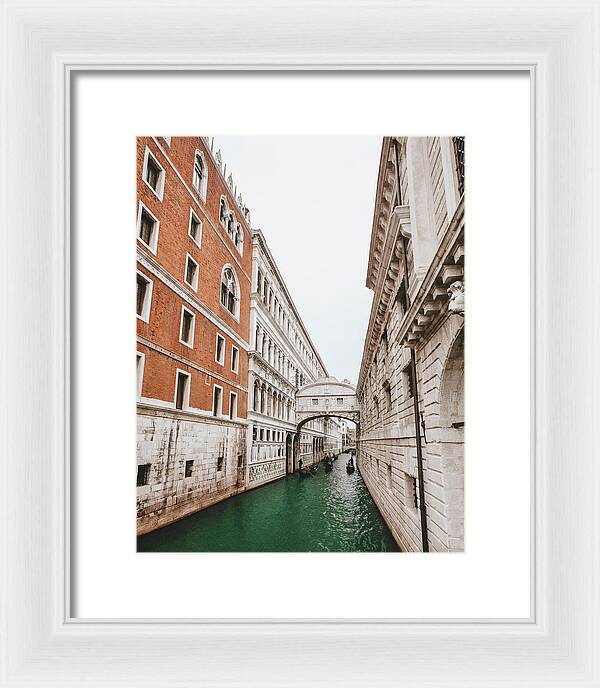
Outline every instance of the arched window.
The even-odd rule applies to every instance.
[[[219,219],[222,225],[225,227],[227,223],[227,217],[228,213],[226,201],[224,197],[221,197],[220,202]]]
[[[207,168],[202,155],[200,151],[196,150],[194,161],[193,186],[202,198],[206,198],[207,178],[208,177]]]
[[[233,316],[238,317],[239,301],[237,281],[233,270],[230,266],[225,266],[222,273],[221,281],[220,302]]]
[[[255,380],[254,385],[253,409],[258,412],[260,411],[260,386],[258,380]]]
[[[244,245],[243,236],[243,230],[240,224],[238,222],[234,233],[234,243],[239,252],[239,253],[243,255],[243,243]]]

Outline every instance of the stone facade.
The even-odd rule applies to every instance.
[[[368,488],[402,551],[422,551],[426,541],[430,551],[462,551],[464,547],[463,453],[464,449],[463,373],[464,365],[464,151],[464,141],[458,138],[415,138],[383,139],[366,286],[375,291],[357,389],[362,418],[358,438],[358,466]],[[416,442],[421,442],[423,480],[420,484]],[[419,497],[424,492],[424,506]]]
[[[249,354],[249,374],[248,387],[250,394],[248,417],[251,427],[248,440],[248,463],[247,486],[254,487],[284,476],[295,469],[293,449],[296,436],[295,397],[298,386],[327,374],[325,367],[309,336],[261,231],[254,229],[252,241],[253,269],[250,317],[251,347]],[[323,457],[326,443],[331,444],[325,422],[319,419],[303,430],[300,448],[304,464]]]
[[[140,137],[137,141],[137,367],[138,382],[137,519],[138,533],[148,532],[243,489],[247,460],[247,395],[250,301],[252,261],[250,219],[248,211],[221,159],[205,137]]]

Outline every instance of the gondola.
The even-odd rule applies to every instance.
[[[354,463],[351,457],[346,464],[346,470],[348,474],[350,474],[354,473],[355,469]]]

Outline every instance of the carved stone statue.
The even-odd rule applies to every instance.
[[[456,281],[450,285],[447,291],[450,298],[448,306],[448,311],[451,313],[456,313],[464,317],[464,284],[460,281]]]

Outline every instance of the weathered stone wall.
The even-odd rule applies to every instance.
[[[384,138],[376,194],[373,226],[366,285],[375,291],[357,388],[361,412],[360,434],[357,438],[358,465],[370,492],[400,546],[404,551],[422,551],[421,513],[425,511],[430,551],[461,551],[464,547],[463,451],[464,413],[463,409],[464,323],[464,183],[457,156],[460,137],[423,138],[406,136],[399,139]],[[419,501],[416,433],[414,409],[415,395],[418,399],[425,510]],[[416,355],[416,380],[412,380],[411,346]]]
[[[137,424],[137,466],[150,464],[148,484],[137,487],[137,531],[139,535],[161,527],[243,490],[246,458],[246,425],[208,417],[204,418],[184,413],[138,407]],[[186,462],[194,462],[188,468],[189,477],[186,477]]]
[[[448,316],[431,338],[416,350],[420,409],[423,415],[421,430],[424,461],[424,482],[428,524],[430,551],[460,551],[464,548],[463,535],[464,504],[463,477],[462,378],[462,352],[461,348],[463,320],[459,315]],[[378,350],[378,366],[373,371],[369,389],[370,397],[366,397],[358,453],[358,465],[367,486],[399,545],[405,551],[421,551],[421,529],[418,505],[418,484],[413,404],[404,370],[411,360],[408,348],[391,345],[387,357],[382,349]],[[384,386],[390,382],[391,407],[385,402]],[[439,410],[448,405],[453,408],[453,415],[444,417]],[[381,401],[378,416],[374,404],[375,397]]]

